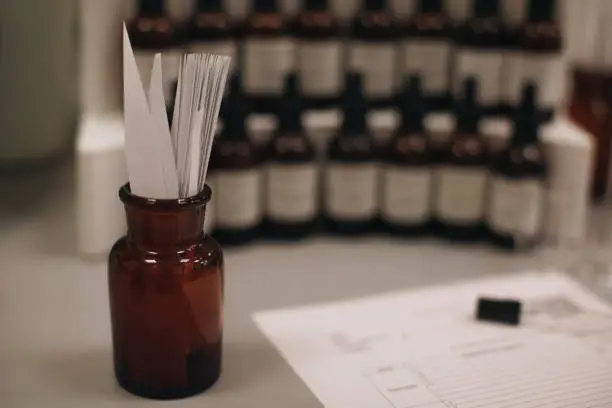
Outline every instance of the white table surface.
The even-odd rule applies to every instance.
[[[106,268],[105,259],[81,259],[75,256],[74,245],[73,185],[71,170],[48,172],[43,176],[30,176],[0,183],[0,408],[115,408],[148,406],[151,401],[132,396],[119,388],[113,379]],[[344,241],[317,239],[294,245],[257,245],[239,250],[226,251],[226,290],[223,378],[214,388],[200,396],[174,402],[152,402],[159,405],[207,408],[274,407],[313,408],[322,406],[250,320],[253,311],[326,301],[501,273],[510,273],[542,264],[540,255],[505,255],[485,246],[467,247],[450,246],[433,241],[405,242],[381,238]]]

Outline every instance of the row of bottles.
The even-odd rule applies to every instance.
[[[477,101],[478,82],[471,76],[464,81],[462,97],[453,109],[457,125],[449,143],[433,143],[423,126],[427,102],[422,96],[422,80],[417,76],[411,76],[400,95],[401,125],[392,138],[383,146],[377,143],[368,130],[366,119],[369,107],[363,94],[362,75],[350,72],[346,78],[342,108],[343,120],[339,133],[329,142],[323,167],[318,161],[314,146],[305,133],[301,122],[303,106],[295,73],[287,77],[279,117],[280,126],[268,144],[261,150],[250,141],[245,124],[247,113],[241,78],[235,74],[221,114],[225,125],[213,148],[210,183],[213,187],[214,211],[214,236],[224,244],[242,244],[260,236],[290,239],[301,238],[320,230],[350,236],[365,234],[383,228],[391,233],[407,236],[416,236],[433,232],[454,240],[470,241],[489,236],[505,248],[531,248],[541,237],[545,197],[546,163],[538,141],[541,113],[537,106],[537,87],[532,84],[525,85],[520,106],[514,116],[514,131],[509,147],[492,155],[478,130],[483,110]]]
[[[283,92],[283,80],[289,72],[297,72],[299,92],[308,108],[325,108],[337,105],[340,101],[345,71],[358,72],[363,76],[363,86],[366,99],[375,107],[389,107],[401,88],[403,77],[421,75],[424,95],[432,109],[450,109],[465,79],[474,75],[480,83],[479,103],[487,113],[507,112],[518,106],[522,84],[534,81],[540,88],[538,105],[550,113],[560,106],[564,96],[565,67],[562,55],[562,35],[557,19],[556,0],[528,0],[527,23],[519,26],[505,23],[500,16],[500,0],[472,0],[472,17],[459,25],[454,24],[445,12],[442,0],[420,0],[412,17],[397,22],[388,8],[387,0],[362,0],[361,8],[348,28],[344,28],[330,11],[327,0],[304,0],[302,11],[289,20],[280,12],[276,0],[253,0],[252,11],[244,21],[236,25],[225,11],[221,0],[199,0],[195,14],[188,25],[178,25],[165,15],[164,0],[140,0],[140,14],[129,24],[133,45],[140,56],[139,63],[145,73],[151,63],[152,53],[161,50],[166,51],[164,71],[168,101],[172,100],[177,74],[177,53],[186,51],[221,53],[234,57],[236,68],[242,72],[245,92],[251,105],[258,112],[274,112]]]

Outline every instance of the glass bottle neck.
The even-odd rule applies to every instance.
[[[223,11],[222,1],[220,0],[198,0],[198,6],[197,8],[198,12],[203,13],[218,13]]]
[[[278,7],[277,2],[276,0],[255,0],[253,7],[253,11],[257,13],[274,13],[278,11]]]

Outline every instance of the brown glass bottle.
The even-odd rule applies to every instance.
[[[153,60],[155,53],[164,52],[162,61],[164,78],[164,95],[168,112],[168,117],[171,119],[178,78],[178,71],[179,57],[186,40],[185,32],[169,18],[165,11],[164,0],[139,0],[139,5],[137,17],[128,23],[127,27],[139,70],[143,85],[147,90],[149,85]]]
[[[332,107],[339,102],[343,84],[343,46],[339,23],[335,16],[330,12],[327,0],[305,0],[303,11],[298,14],[294,22],[293,30],[296,40],[297,57],[296,62],[296,70],[299,76],[300,91],[306,107],[315,109]]]
[[[203,232],[206,205],[212,195],[209,187],[193,198],[174,200],[155,200],[134,196],[127,185],[120,190],[120,197],[125,206],[128,230],[127,235],[116,242],[110,253],[108,274],[115,374],[120,385],[132,394],[155,399],[173,399],[187,397],[201,392],[212,386],[220,376],[222,340],[223,266],[222,251],[218,244]]]
[[[392,15],[388,9],[387,0],[363,0],[362,9],[356,15],[352,24],[348,53],[348,66],[351,71],[361,74],[363,78],[363,90],[365,98],[372,107],[388,107],[392,105],[396,93],[397,51],[396,43],[397,37],[397,30]]]
[[[479,133],[480,110],[476,103],[477,86],[474,78],[467,78],[464,83],[464,90],[462,98],[457,104],[455,109],[456,117],[456,129],[444,162],[437,171],[434,210],[441,234],[450,240],[470,241],[482,238],[484,229],[485,201],[488,176],[488,157],[486,145]]]
[[[383,181],[381,203],[381,218],[388,231],[394,234],[406,236],[418,236],[423,234],[427,231],[430,220],[433,174],[428,140],[424,130],[423,120],[425,107],[421,94],[420,77],[412,77],[403,92],[400,99],[400,108],[402,112],[402,122],[400,128],[386,147],[384,156]]]
[[[344,118],[341,132],[330,141],[327,153],[327,163],[325,169],[324,194],[324,211],[330,231],[344,235],[359,235],[370,232],[374,228],[378,210],[378,180],[379,176],[377,148],[376,143],[368,130],[366,120],[368,108],[362,93],[362,80],[360,74],[351,73],[347,74],[343,107]]]
[[[499,0],[474,0],[473,15],[464,25],[456,30],[456,37],[457,47],[456,51],[454,83],[455,94],[460,98],[466,78],[473,77],[479,82],[479,102],[485,114],[495,114],[502,111],[502,81],[501,77],[504,53],[504,34],[505,28],[499,16]]]
[[[408,76],[417,75],[421,77],[424,97],[427,102],[429,108],[434,110],[449,109],[451,105],[450,78],[452,47],[451,41],[453,32],[451,23],[444,11],[442,0],[420,0],[418,10],[410,20],[401,27],[402,35],[402,47],[400,67],[400,78]]]
[[[555,112],[563,104],[565,76],[565,64],[563,56],[563,44],[561,28],[556,18],[556,0],[529,0],[528,19],[521,33],[520,45],[524,55],[521,65],[521,86],[526,83],[532,82],[537,85],[539,98],[538,105],[542,111],[544,120],[550,120]],[[515,101],[520,101],[520,88],[517,92],[518,97]]]
[[[252,110],[261,113],[276,113],[276,109],[283,92],[284,78],[294,70],[295,62],[294,45],[290,35],[290,26],[279,11],[277,0],[254,0],[253,10],[249,15],[243,25],[241,34],[243,41],[243,76],[244,88]]]
[[[220,0],[198,0],[197,5],[197,9],[191,21],[189,31],[189,48],[192,52],[201,53],[209,53],[228,56],[232,58],[232,67],[239,66],[237,49],[234,26],[229,16],[225,11]]]
[[[222,109],[223,113],[224,127],[222,133],[215,142],[211,155],[211,166],[214,172],[216,181],[216,226],[214,236],[223,245],[238,245],[245,244],[258,237],[263,216],[262,199],[262,173],[260,156],[257,150],[248,138],[245,124],[247,113],[246,104],[239,73],[235,73],[230,84],[230,92],[223,104]]]
[[[521,105],[514,119],[514,130],[510,146],[491,163],[491,176],[487,215],[487,224],[493,242],[503,248],[514,250],[532,249],[541,241],[543,233],[547,166],[544,153],[538,139],[541,115],[536,106],[536,87],[532,84],[525,84]]]
[[[298,239],[304,237],[313,231],[317,215],[318,205],[318,171],[315,150],[313,145],[306,135],[302,125],[302,110],[296,76],[291,74],[286,80],[285,93],[279,114],[279,128],[268,145],[265,153],[266,165],[266,231],[269,237],[285,239]]]

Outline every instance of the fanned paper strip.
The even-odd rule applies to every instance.
[[[143,84],[125,25],[124,26],[124,94],[126,141],[125,151],[131,189],[134,194],[143,197],[157,199],[174,199],[194,196],[203,190],[222,97],[232,58],[208,54],[187,54],[180,57],[179,72],[172,128],[168,125],[163,89],[162,54],[155,55],[147,94]]]

